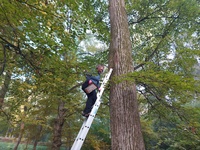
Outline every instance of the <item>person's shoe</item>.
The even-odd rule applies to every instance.
[[[89,117],[90,113],[88,113],[83,116],[88,117]]]
[[[82,116],[87,117],[91,114],[89,113],[87,113],[87,114],[83,112],[82,111]]]

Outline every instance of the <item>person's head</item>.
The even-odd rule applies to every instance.
[[[104,66],[100,64],[99,65],[98,64],[96,68],[98,73],[101,74],[103,72],[104,68]]]

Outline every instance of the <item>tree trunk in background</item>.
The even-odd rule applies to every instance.
[[[36,150],[37,149],[37,145],[41,135],[42,129],[42,125],[38,125],[38,129],[37,132],[36,130],[37,134],[35,138],[33,146],[33,150]]]
[[[21,122],[20,127],[20,131],[18,139],[16,144],[13,150],[17,150],[23,136],[24,132],[24,122]]]
[[[4,101],[5,95],[8,90],[8,87],[10,83],[11,78],[11,74],[8,70],[6,73],[4,82],[0,89],[0,108],[2,108]]]
[[[119,83],[111,83],[110,100],[111,129],[111,134],[112,150],[144,150],[145,148],[142,134],[141,129],[140,120],[136,95],[136,88],[134,84],[131,84],[125,81]],[[133,71],[132,48],[131,49],[130,33],[129,33],[127,17],[125,9],[125,5],[124,0],[109,0],[109,8],[111,28],[111,38],[109,58],[109,68],[113,68],[113,72],[112,76],[119,76]]]
[[[59,150],[61,145],[62,145],[62,140],[61,142],[62,134],[62,129],[65,119],[65,115],[66,109],[65,111],[64,104],[66,104],[62,101],[61,101],[58,107],[58,114],[56,120],[55,118],[54,126],[53,135],[52,150]]]

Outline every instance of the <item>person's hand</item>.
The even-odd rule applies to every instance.
[[[98,88],[98,91],[101,91],[101,88]]]
[[[92,84],[92,80],[88,80],[90,81],[87,83]]]

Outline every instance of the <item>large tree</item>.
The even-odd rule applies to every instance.
[[[145,148],[142,135],[138,107],[135,84],[131,84],[125,81],[119,83],[111,82],[110,99],[110,104],[111,124],[112,146],[112,150],[118,150],[122,149],[131,150],[144,150]],[[129,73],[134,71],[133,69],[132,50],[130,38],[130,34],[128,26],[128,23],[124,0],[109,0],[110,4],[109,9],[110,14],[111,34],[111,38],[109,60],[109,67],[113,68],[113,77],[118,76]]]
[[[140,1],[126,1],[126,8],[123,2],[111,0],[109,8],[110,12],[111,30],[110,63],[110,67],[114,68],[113,76],[118,78],[122,74],[124,78],[117,84],[113,83],[111,85],[111,95],[110,99],[111,105],[111,119],[112,143],[113,149],[121,148],[119,142],[126,143],[126,150],[129,145],[118,137],[124,137],[126,133],[123,128],[127,128],[125,123],[126,121],[132,124],[132,122],[126,118],[127,114],[128,108],[132,106],[129,102],[133,103],[134,99],[129,99],[126,81],[131,80],[137,83],[138,91],[145,97],[148,108],[144,109],[143,111],[153,112],[154,117],[168,118],[176,128],[179,126],[187,126],[188,119],[184,116],[191,115],[184,107],[186,103],[190,103],[194,99],[195,91],[199,91],[195,83],[192,73],[195,62],[195,56],[199,55],[199,47],[198,41],[199,30],[197,26],[199,23],[198,15],[199,11],[198,8],[199,6],[198,1],[193,0],[189,2],[184,0],[178,1]],[[130,56],[134,57],[134,67],[136,71],[127,70],[127,64],[133,64]],[[122,32],[126,26],[126,21],[128,21],[131,34],[129,35],[128,29]],[[173,122],[174,115],[178,117],[180,122]],[[135,115],[135,108],[129,111],[130,114]],[[121,10],[128,14],[128,16],[120,14]],[[150,112],[147,115],[149,120],[151,120]],[[130,78],[127,78],[127,73],[129,72]],[[130,49],[131,43],[132,45],[132,54]],[[133,106],[137,107],[137,103]],[[131,142],[134,146],[134,141]],[[128,40],[131,38],[131,42]],[[123,116],[121,120],[119,119]],[[124,125],[122,129],[122,124]]]

